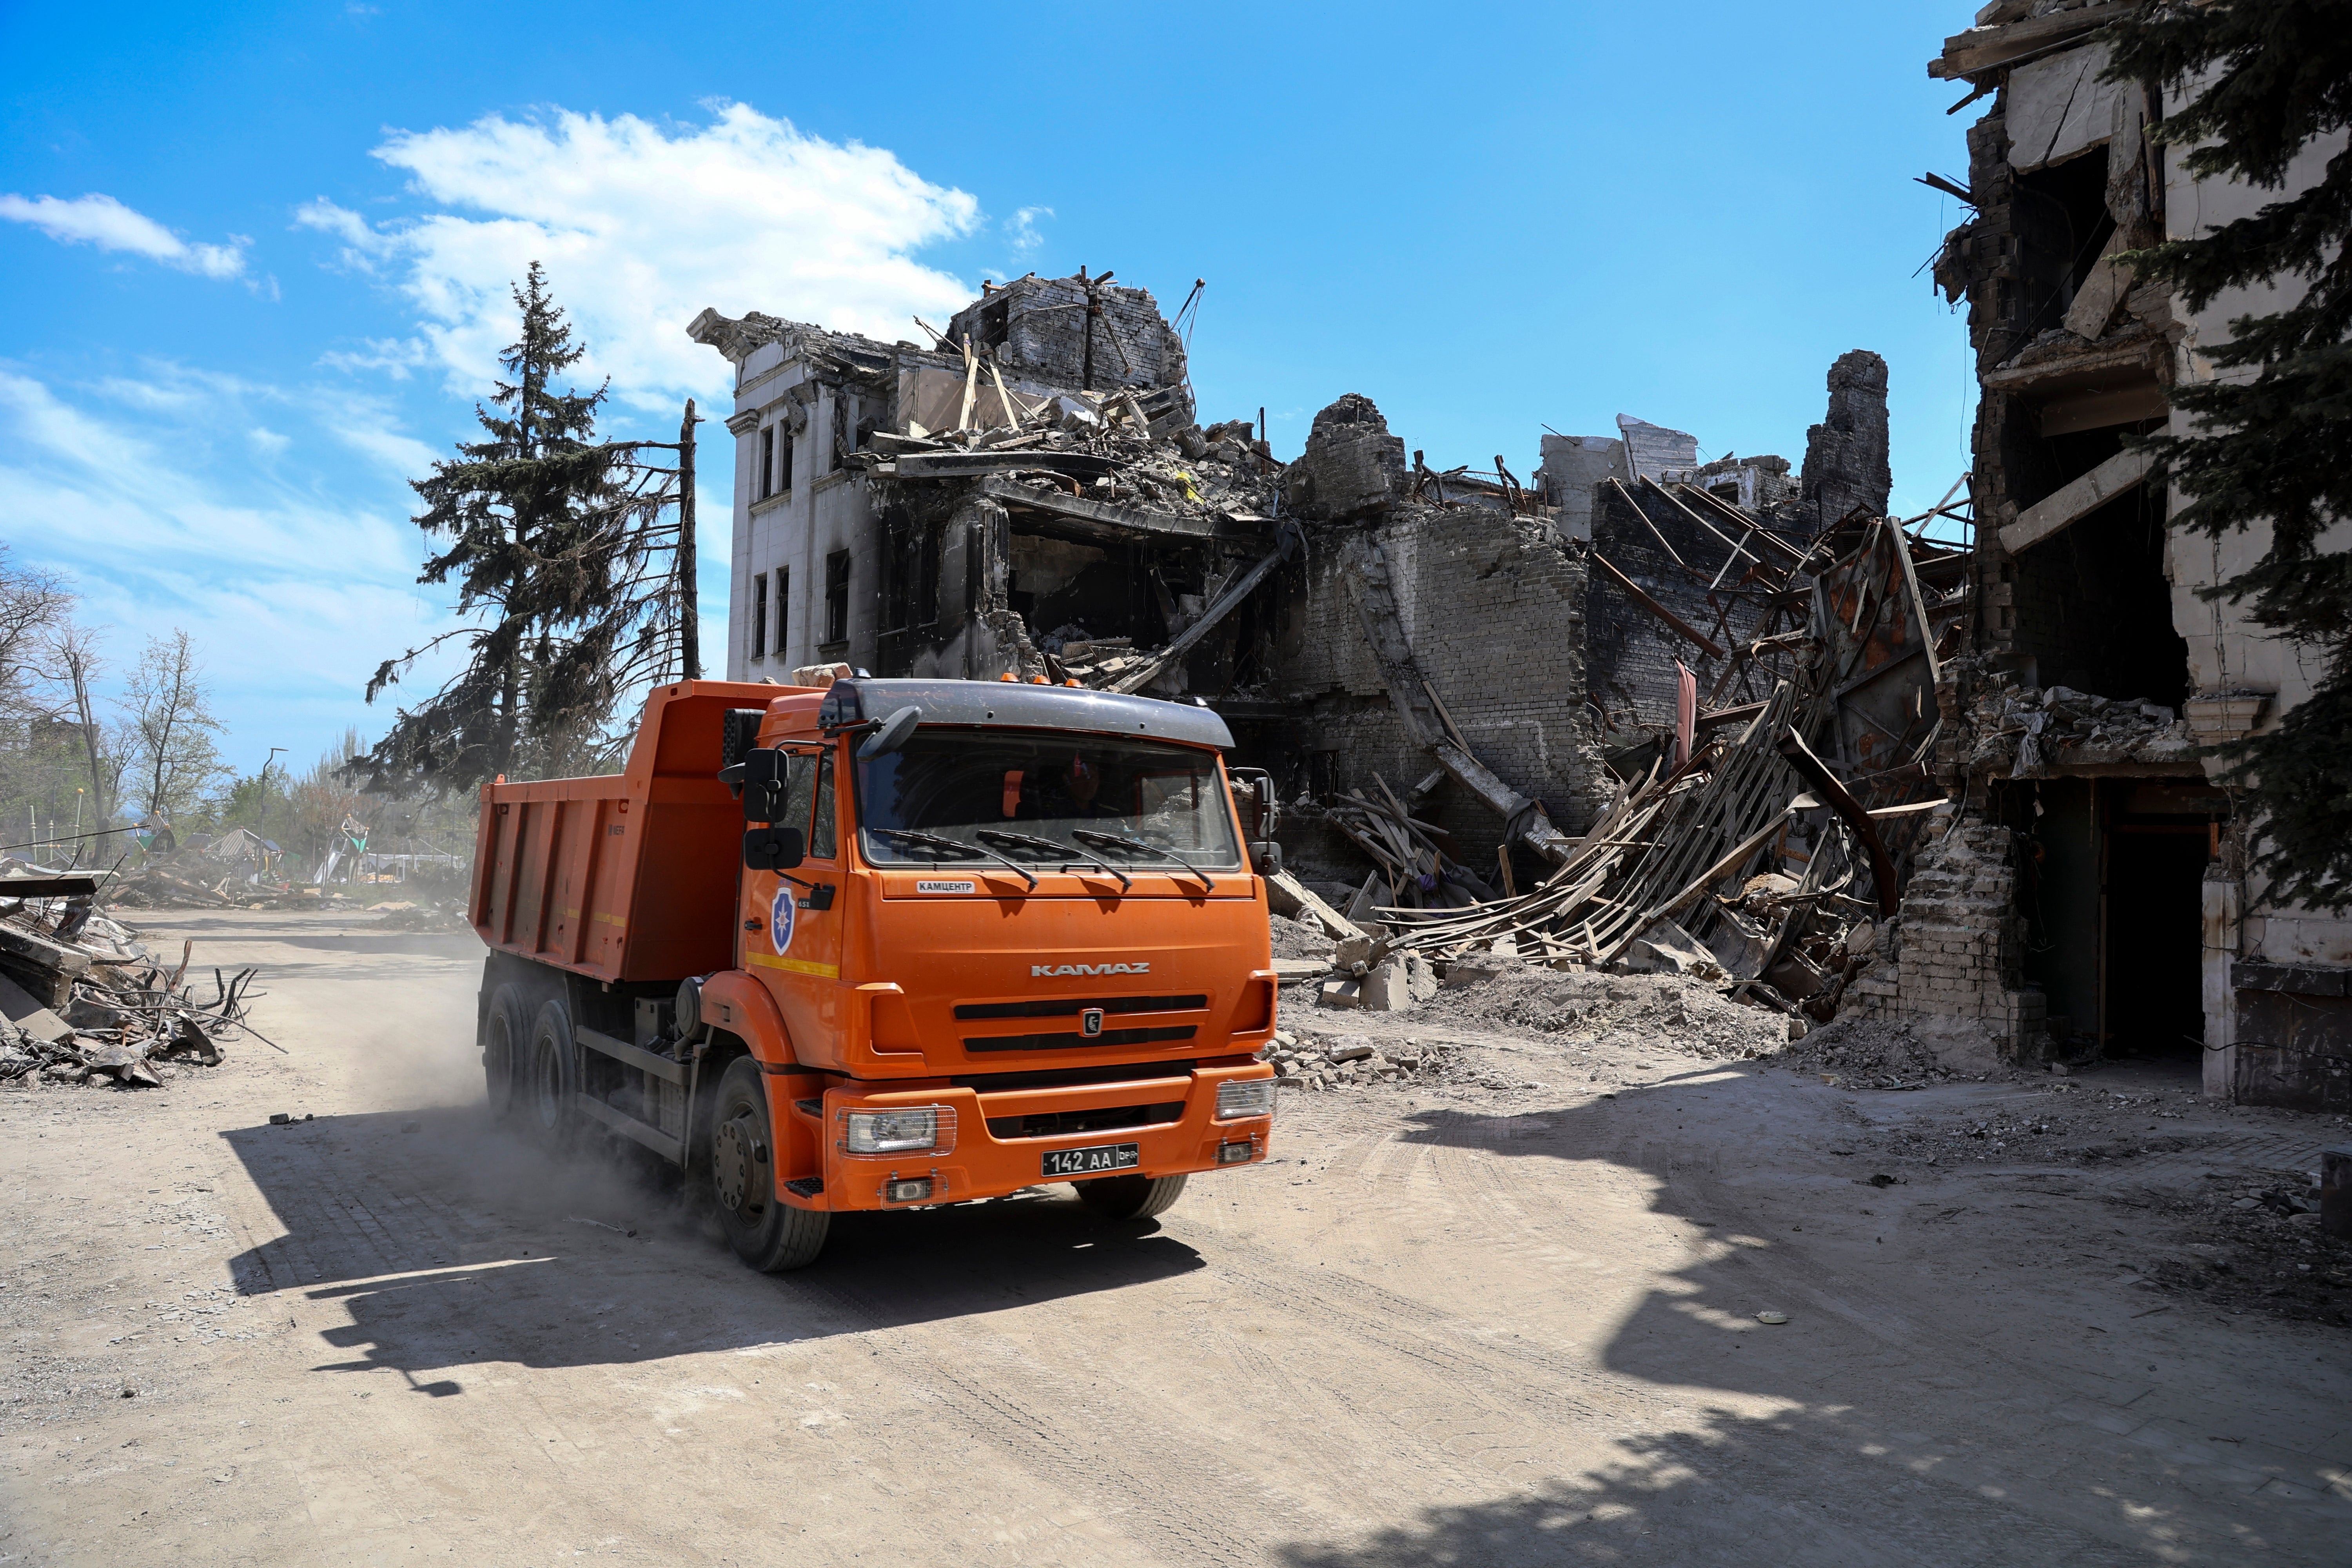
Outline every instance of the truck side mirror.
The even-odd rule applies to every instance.
[[[783,814],[785,792],[783,762],[784,754],[781,750],[754,748],[744,754],[741,801],[744,821],[755,823],[772,822]]]
[[[868,760],[895,752],[903,747],[921,721],[921,710],[915,706],[905,706],[893,712],[861,745],[856,754],[859,761]]]
[[[744,836],[743,857],[745,868],[754,870],[782,871],[793,869],[802,865],[805,857],[804,836],[798,827],[762,826],[749,829]]]

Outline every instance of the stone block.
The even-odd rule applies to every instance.
[[[1414,1005],[1405,955],[1392,954],[1373,966],[1360,984],[1360,1005],[1368,1011],[1392,1012],[1408,1010]]]

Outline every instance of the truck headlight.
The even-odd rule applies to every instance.
[[[1275,1080],[1270,1079],[1224,1082],[1218,1087],[1214,1119],[1226,1121],[1271,1116],[1274,1110],[1276,1087]]]
[[[941,1142],[941,1109],[936,1107],[870,1111],[845,1112],[846,1152],[855,1154],[882,1154],[931,1150]]]

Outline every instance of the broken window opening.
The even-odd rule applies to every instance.
[[[776,443],[776,426],[770,425],[763,427],[761,434],[759,466],[758,496],[763,500],[774,494],[773,481]]]
[[[2020,238],[2022,320],[2014,324],[2020,334],[2002,357],[2042,332],[2062,325],[2079,289],[2116,226],[2105,203],[2107,170],[2105,144],[2063,163],[2016,177],[2011,213]]]
[[[786,657],[789,651],[788,636],[790,626],[789,569],[781,567],[773,571],[774,589],[774,626],[773,647],[779,658]]]
[[[769,580],[764,573],[752,577],[752,607],[748,618],[750,636],[749,658],[755,660],[763,659],[766,653],[766,631],[769,599]]]
[[[831,552],[826,558],[825,605],[824,643],[827,648],[846,643],[849,636],[849,605],[852,557],[848,550]]]

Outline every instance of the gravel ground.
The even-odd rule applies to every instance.
[[[478,952],[469,938],[376,931],[327,911],[226,911],[184,921],[202,957],[264,963],[271,982],[256,1020],[292,1054],[247,1047],[214,1071],[149,1091],[0,1090],[1,1563],[50,1564],[730,1563],[1057,1564],[1919,1564],[2340,1563],[2352,1510],[2352,1346],[2341,1258],[2266,1197],[2345,1129],[2326,1119],[2203,1107],[2178,1074],[2123,1068],[2073,1080],[1957,1079],[1885,1093],[1750,1056],[1741,1024],[1655,980],[1543,979],[1400,1015],[1283,1014],[1318,1038],[1344,1032],[1430,1065],[1333,1092],[1285,1091],[1267,1163],[1200,1178],[1158,1222],[1103,1227],[1063,1189],[843,1224],[816,1268],[771,1279],[744,1271],[665,1187],[620,1161],[551,1161],[488,1121],[470,1037]]]

